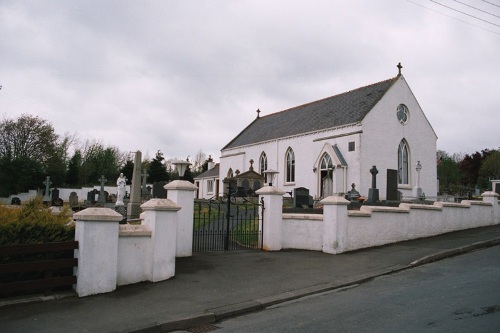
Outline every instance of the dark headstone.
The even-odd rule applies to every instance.
[[[356,202],[359,198],[360,197],[360,193],[355,189],[355,185],[353,182],[351,185],[351,189],[352,190],[348,191],[347,198],[348,200]]]
[[[393,169],[387,169],[387,185],[386,200],[391,201],[399,201],[398,184],[398,174],[397,170]]]
[[[294,200],[294,207],[297,208],[310,207],[309,193],[309,189],[302,187],[298,187],[300,188],[296,188],[292,191],[294,192],[293,196]]]
[[[159,181],[161,182],[157,182],[153,183],[153,192],[152,194],[153,198],[159,198],[163,199],[167,198],[167,190],[163,187],[168,183],[164,181]]]
[[[372,176],[372,186],[369,190],[367,203],[374,203],[379,201],[379,191],[376,187],[376,176],[378,173],[376,166],[373,166],[370,170],[370,172]]]
[[[61,207],[63,206],[63,200],[60,198],[58,198],[52,201],[52,206]]]
[[[500,183],[496,183],[496,185],[494,191],[498,194],[500,195]]]
[[[59,190],[56,188],[54,188],[51,193],[51,199],[52,203],[58,199],[59,199]]]
[[[20,198],[16,197],[13,197],[11,200],[11,205],[21,205],[21,201]]]

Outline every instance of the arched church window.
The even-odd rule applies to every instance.
[[[227,178],[231,178],[235,175],[233,175],[233,171],[232,168],[230,168],[227,173]]]
[[[293,150],[289,147],[286,153],[286,160],[285,167],[286,165],[285,174],[285,181],[288,182],[294,182],[295,180],[295,156]]]
[[[409,152],[408,143],[403,139],[400,143],[398,149],[398,183],[401,184],[409,184],[409,176],[408,178],[409,172]]]
[[[261,175],[264,175],[264,170],[265,172],[268,168],[267,165],[267,157],[265,153],[266,152],[262,152],[262,153],[259,160],[259,170]]]

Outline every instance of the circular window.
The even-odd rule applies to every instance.
[[[408,122],[409,116],[409,111],[405,104],[400,104],[397,109],[397,117],[398,121],[402,124],[406,124]]]

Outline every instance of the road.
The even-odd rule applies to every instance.
[[[258,312],[213,324],[218,328],[213,332],[383,332],[500,332],[500,246],[497,246],[418,267],[388,276],[381,277],[364,284],[308,297],[274,306]]]

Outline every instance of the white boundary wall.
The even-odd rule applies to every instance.
[[[321,251],[334,254],[409,240],[437,235],[455,231],[493,225],[500,224],[500,211],[497,194],[493,192],[485,192],[483,196],[483,201],[471,201],[465,200],[460,203],[437,202],[432,205],[410,204],[403,203],[398,207],[364,206],[358,211],[348,211],[347,206],[349,202],[341,197],[328,197],[321,202],[324,206],[324,215],[300,214],[283,214],[269,212],[272,221],[265,221],[265,226],[269,223],[282,224],[281,249],[299,249]]]

